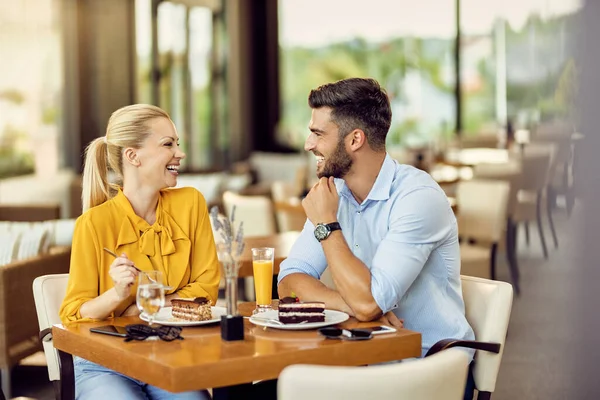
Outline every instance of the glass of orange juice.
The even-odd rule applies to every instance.
[[[273,272],[274,252],[273,248],[264,247],[262,248],[252,248],[253,268],[253,272],[256,300],[256,309],[254,310],[254,314],[266,311],[271,310],[272,296]]]

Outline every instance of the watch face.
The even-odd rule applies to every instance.
[[[320,241],[323,240],[328,237],[330,231],[329,230],[327,226],[323,224],[318,224],[315,229],[314,234],[316,239]]]

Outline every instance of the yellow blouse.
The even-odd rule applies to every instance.
[[[193,188],[163,189],[160,194],[156,212],[156,221],[152,226],[136,214],[122,190],[112,199],[89,210],[77,219],[73,238],[69,280],[66,295],[60,309],[60,318],[65,323],[81,320],[80,309],[82,304],[100,295],[114,286],[108,271],[115,257],[102,250],[105,246],[119,255],[125,253],[140,270],[162,270],[165,284],[172,287],[166,294],[176,293],[179,297],[188,298],[203,296],[209,298],[213,304],[217,301],[220,270],[206,202],[200,192]],[[130,296],[121,303],[111,316],[120,316],[136,299],[137,282],[132,288]]]

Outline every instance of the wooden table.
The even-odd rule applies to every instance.
[[[293,230],[289,232],[282,233],[261,237],[250,237],[245,239],[245,249],[240,259],[241,267],[240,265],[239,277],[248,277],[253,276],[252,257],[251,249],[258,247],[270,247],[274,248],[274,274],[279,273],[279,266],[282,261],[286,259],[293,245],[301,233]]]
[[[186,339],[171,342],[157,341],[139,341],[125,342],[120,338],[88,332],[91,327],[111,324],[124,326],[133,323],[143,323],[136,317],[121,317],[108,321],[76,323],[68,326],[56,325],[52,328],[54,346],[63,352],[78,356],[147,383],[172,392],[224,387],[252,382],[258,380],[275,379],[286,366],[301,363],[312,364],[357,366],[421,356],[421,334],[403,328],[394,333],[375,336],[372,340],[358,341],[326,340],[314,330],[288,331],[258,327],[245,320],[245,341],[226,342],[221,339],[219,325],[215,325],[183,328],[182,336]],[[339,326],[347,328],[374,326],[375,322],[361,323],[351,318]],[[248,317],[255,303],[245,303],[240,306],[240,312]]]

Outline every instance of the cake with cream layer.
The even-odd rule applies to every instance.
[[[186,299],[180,298],[171,300],[172,310],[172,316],[178,319],[188,321],[204,321],[212,319],[211,306],[210,300],[204,297],[198,297],[193,299]]]
[[[287,324],[306,322],[324,322],[325,318],[325,306],[323,302],[302,302],[296,297],[285,297],[279,301],[278,310],[278,317],[280,322]]]

